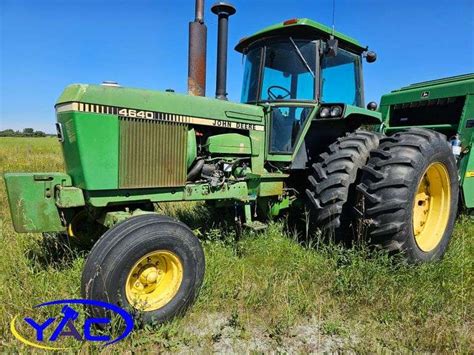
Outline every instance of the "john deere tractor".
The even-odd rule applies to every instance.
[[[197,295],[203,280],[205,267],[204,254],[198,239],[184,223],[155,213],[154,204],[175,201],[205,201],[227,206],[246,227],[257,229],[265,226],[255,219],[256,212],[276,216],[293,205],[304,204],[311,210],[311,223],[323,231],[342,235],[363,219],[369,227],[368,233],[387,249],[404,249],[415,262],[429,257],[415,255],[403,241],[412,237],[411,224],[420,229],[433,221],[439,224],[431,230],[450,233],[455,214],[458,188],[455,159],[445,138],[434,131],[411,131],[384,138],[379,146],[381,134],[360,130],[361,126],[380,126],[382,115],[373,103],[364,109],[362,59],[373,62],[377,56],[354,39],[308,19],[293,19],[271,26],[240,41],[234,49],[246,56],[241,103],[228,102],[225,86],[228,18],[236,12],[231,5],[220,2],[211,7],[219,18],[216,98],[200,97],[205,91],[205,62],[206,28],[203,21],[202,1],[197,1],[196,20],[190,24],[189,95],[128,88],[109,82],[99,85],[74,84],[67,87],[56,102],[58,140],[62,143],[66,173],[7,173],[5,178],[13,223],[17,232],[45,232],[66,233],[71,240],[95,242],[82,273],[82,297],[110,302],[142,312],[144,322],[165,321],[185,311]],[[447,237],[443,236],[422,247],[420,253],[438,243],[441,255]],[[395,95],[382,99],[382,114],[394,103]],[[416,209],[415,223],[410,220],[414,195],[423,210]],[[389,118],[387,131],[401,122]],[[427,102],[438,97],[433,91]],[[424,218],[426,208],[430,211],[428,219]],[[95,234],[103,234],[95,241]]]

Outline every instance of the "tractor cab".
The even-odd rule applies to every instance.
[[[358,41],[308,19],[293,19],[267,28],[249,37],[242,39],[235,49],[246,56],[241,101],[245,103],[272,106],[272,118],[270,126],[270,152],[280,154],[292,154],[300,134],[308,118],[317,111],[321,119],[342,118],[345,106],[364,107],[362,71],[362,55],[367,50]],[[368,61],[375,61],[375,54],[369,52]]]

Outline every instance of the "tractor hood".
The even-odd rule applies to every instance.
[[[57,124],[58,136],[62,144],[67,174],[72,177],[73,186],[89,191],[146,188],[173,188],[185,185],[188,166],[195,159],[196,136],[198,132],[208,129],[231,129],[236,132],[257,132],[263,135],[264,127],[264,112],[262,107],[197,96],[182,95],[171,92],[161,92],[113,86],[76,84],[67,87],[60,97],[56,105]]]
[[[264,109],[258,106],[231,102],[217,99],[179,94],[172,92],[164,92],[130,88],[98,85],[74,84],[67,87],[59,98],[55,106],[58,113],[69,110],[131,117],[138,112],[137,118],[144,118],[157,119],[157,114],[165,120],[185,123],[209,125],[219,125],[226,123],[222,121],[231,122],[229,128],[240,128],[241,124],[263,125]],[[126,109],[125,114],[121,113],[121,109]],[[246,129],[247,125],[241,128]],[[211,120],[218,120],[217,122]]]

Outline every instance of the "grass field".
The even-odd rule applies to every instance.
[[[179,211],[199,234],[205,248],[207,268],[203,289],[194,307],[182,318],[165,325],[135,331],[125,340],[105,349],[95,347],[88,343],[81,344],[82,351],[117,352],[132,348],[136,351],[239,351],[326,351],[349,350],[368,352],[391,350],[404,351],[474,353],[473,298],[474,223],[466,216],[460,217],[447,255],[442,262],[413,267],[361,247],[347,249],[314,241],[301,245],[294,236],[283,233],[283,222],[274,222],[264,234],[246,233],[236,246],[230,227],[199,229],[204,220],[209,226],[208,210],[200,205]],[[37,234],[15,234],[11,224],[3,180],[0,185],[1,204],[0,297],[0,318],[1,346],[3,351],[28,351],[32,350],[13,337],[8,326],[12,317],[30,307],[49,300],[80,297],[80,276],[86,253],[76,252],[59,260],[53,255],[56,251]],[[0,138],[0,171],[63,171],[60,147],[55,138]]]

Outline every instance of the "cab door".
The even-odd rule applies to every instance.
[[[270,105],[269,113],[266,118],[268,129],[266,133],[266,160],[278,162],[289,162],[293,161],[295,155],[303,141],[305,135],[311,124],[311,120],[316,108],[316,104],[286,103]]]

